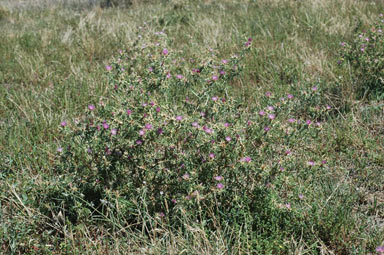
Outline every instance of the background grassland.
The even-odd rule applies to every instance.
[[[274,245],[284,245],[291,254],[361,254],[374,253],[374,248],[384,242],[384,102],[379,98],[375,100],[357,100],[350,68],[346,65],[338,65],[340,42],[351,40],[354,31],[367,29],[384,9],[381,1],[346,0],[342,1],[323,0],[305,1],[262,0],[258,1],[178,1],[132,1],[128,8],[101,8],[99,1],[16,1],[0,0],[0,174],[1,218],[0,243],[4,254],[125,254],[129,253],[148,254],[241,254],[253,253],[268,254],[275,250]],[[246,232],[246,226],[237,230],[230,225],[218,226],[217,232],[208,234],[202,226],[186,220],[184,233],[166,226],[156,226],[152,236],[120,229],[111,230],[92,223],[74,226],[50,220],[40,214],[34,199],[39,192],[44,192],[53,182],[52,161],[59,135],[58,128],[61,121],[79,116],[89,103],[98,101],[105,96],[108,89],[104,73],[105,67],[120,49],[126,49],[140,34],[144,23],[152,32],[165,31],[172,40],[172,46],[187,60],[212,48],[224,57],[235,53],[239,48],[237,41],[252,36],[252,49],[245,62],[245,73],[233,83],[240,98],[255,106],[266,91],[282,93],[292,88],[299,90],[302,84],[319,82],[324,90],[324,100],[335,109],[333,118],[327,121],[325,143],[307,145],[312,151],[328,155],[329,173],[319,173],[319,178],[306,183],[296,183],[287,179],[287,185],[300,185],[311,194],[310,210],[315,242],[309,243],[297,238],[286,239],[284,244],[263,243],[264,250],[254,251],[251,243],[264,241],[252,239],[253,235]]]

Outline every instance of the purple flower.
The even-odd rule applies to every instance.
[[[63,121],[59,124],[63,127],[67,126],[67,122],[65,121]]]
[[[307,120],[306,123],[308,125],[309,125],[313,122],[311,120]]]
[[[157,130],[157,134],[159,134],[159,135],[163,133],[163,129],[162,128],[158,128]]]
[[[298,196],[300,200],[304,199],[304,195],[303,194],[299,194]]]
[[[132,113],[133,112],[129,109],[126,110],[127,115],[131,115]]]
[[[91,104],[89,106],[88,104],[88,109],[92,111],[95,109],[95,106]]]
[[[343,48],[345,46],[345,42],[341,42],[340,44]]]
[[[315,164],[315,162],[311,160],[306,163],[310,166],[314,166]]]
[[[104,129],[108,129],[109,127],[109,126],[106,122],[102,122],[104,123],[102,124],[104,128]]]
[[[289,123],[294,123],[295,121],[295,119],[293,118],[291,118],[289,119],[288,120]]]
[[[219,97],[216,96],[212,97],[212,99],[213,101],[217,101],[219,99],[217,98]]]
[[[176,120],[179,121],[180,121],[184,118],[183,117],[179,115],[180,116],[176,116]]]
[[[263,129],[267,132],[270,131],[270,127],[267,126]]]
[[[215,158],[215,154],[214,153],[210,153],[209,156],[212,160],[213,159]]]
[[[275,120],[275,114],[270,114],[268,115],[269,119],[273,120],[274,118]]]
[[[221,183],[219,183],[215,186],[219,189],[223,189],[224,187],[225,186]]]
[[[140,136],[144,136],[145,134],[145,130],[140,130],[139,133]]]
[[[380,253],[379,254],[379,255],[383,255],[384,253],[384,246],[380,246],[376,248],[376,252]]]
[[[317,86],[315,86],[311,89],[314,91],[317,91],[318,87],[317,89]]]
[[[148,123],[145,125],[146,130],[147,129],[148,130],[152,129],[152,125]]]
[[[259,110],[259,115],[262,116],[266,115],[265,114],[265,111],[261,110],[260,112]]]
[[[290,203],[286,203],[285,206],[287,209],[291,209],[291,204]]]
[[[142,140],[138,139],[136,142],[136,144],[140,145],[144,142]]]
[[[228,136],[224,139],[228,142],[229,142],[233,139],[229,136]]]
[[[224,178],[221,176],[216,176],[213,178],[217,181],[220,181]]]
[[[177,203],[177,200],[176,199],[172,199],[171,202],[175,204]]]
[[[220,73],[220,75],[225,75],[225,71],[222,70],[218,73]]]
[[[212,76],[212,80],[216,81],[217,79],[218,81],[218,76],[214,75]]]
[[[175,76],[179,79],[183,79],[183,75],[179,74]]]
[[[226,127],[229,127],[230,124],[226,122],[227,123],[224,123],[225,128]]]
[[[185,180],[189,180],[190,179],[190,175],[187,173],[186,173],[181,177]]]
[[[112,66],[108,65],[105,66],[107,71],[111,71],[112,70]]]
[[[327,161],[326,160],[322,160],[321,163],[322,165],[323,163],[323,165],[327,163]]]
[[[162,52],[164,55],[168,55],[169,52],[168,51],[165,47]]]
[[[286,150],[285,153],[287,155],[291,154],[291,151],[290,150]]]
[[[117,129],[112,129],[111,132],[112,135],[116,135],[117,133]]]
[[[164,212],[159,212],[158,214],[160,218],[166,217],[165,216]]]
[[[295,97],[291,94],[289,94],[287,95],[288,99],[293,99]]]
[[[365,48],[363,48],[359,49],[363,52],[365,51]]]
[[[198,122],[193,122],[192,125],[194,127],[199,127],[199,126]]]
[[[265,93],[265,96],[270,97],[272,94],[272,92],[268,91]]]
[[[251,160],[251,158],[247,156],[247,157],[242,158],[241,161],[249,163]]]
[[[168,72],[166,76],[167,79],[168,77],[168,79],[172,77],[170,73]]]
[[[266,108],[270,111],[273,111],[274,109],[274,107],[273,106],[269,106]]]
[[[203,126],[203,130],[208,134],[212,134],[213,132],[214,131],[206,126]]]
[[[57,150],[57,152],[61,153],[63,150],[63,148],[62,147],[58,147]]]
[[[228,62],[228,60],[224,59],[222,61],[223,64],[227,64]]]

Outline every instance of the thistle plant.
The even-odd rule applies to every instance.
[[[356,33],[352,42],[340,42],[342,60],[350,64],[353,70],[356,90],[361,94],[372,92],[377,95],[383,92],[384,88],[384,37],[383,33],[384,25],[384,18],[383,14],[380,14],[379,21],[366,31]]]
[[[92,207],[105,214],[118,213],[124,216],[129,222],[137,224],[139,220],[138,216],[143,208],[151,215],[166,219],[173,225],[179,223],[182,212],[189,212],[196,218],[209,221],[212,214],[224,214],[227,220],[233,221],[239,214],[233,214],[235,208],[252,208],[260,202],[260,193],[267,189],[270,182],[281,175],[286,166],[296,164],[287,152],[292,142],[302,137],[316,137],[321,130],[319,119],[327,110],[315,110],[311,113],[300,111],[303,102],[295,97],[314,102],[313,98],[319,98],[317,87],[309,87],[296,95],[290,94],[279,98],[268,91],[258,107],[244,107],[242,101],[233,96],[231,83],[241,72],[243,59],[252,46],[249,38],[239,53],[221,60],[210,54],[189,61],[178,58],[178,54],[169,47],[164,33],[156,33],[134,43],[129,50],[120,52],[118,56],[106,69],[106,76],[109,82],[109,93],[106,98],[88,106],[83,115],[76,121],[63,120],[60,127],[64,138],[57,152],[56,171],[67,176],[71,181],[71,188],[81,199],[74,198],[70,204],[79,203],[86,207]],[[78,220],[81,213],[68,206],[69,214]],[[314,161],[305,167],[314,167]]]

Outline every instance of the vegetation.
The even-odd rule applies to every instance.
[[[0,168],[0,244],[4,254],[378,254],[384,254],[384,136],[383,68],[382,3],[378,1],[345,0],[292,1],[288,0],[252,1],[115,1],[15,1],[1,0],[0,5]]]

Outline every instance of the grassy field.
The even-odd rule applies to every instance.
[[[296,1],[292,0],[228,1],[192,0],[134,1],[126,7],[101,8],[101,1],[86,1],[0,0],[0,249],[3,254],[382,254],[376,249],[384,244],[384,94],[365,93],[362,97],[354,70],[347,62],[340,63],[342,42],[351,42],[359,31],[369,30],[384,11],[382,1],[347,0],[341,1],[328,0]],[[292,116],[319,122],[320,132],[304,131],[288,142],[294,156],[277,175],[274,169],[282,168],[275,161],[283,158],[278,152],[283,150],[272,138],[284,139],[285,133],[277,134],[268,140],[272,148],[270,152],[259,152],[260,158],[252,166],[270,170],[274,177],[265,176],[266,195],[259,200],[265,204],[265,209],[243,210],[241,201],[237,210],[245,213],[237,221],[224,209],[208,223],[194,213],[185,211],[181,226],[156,217],[149,211],[138,211],[143,224],[141,228],[131,227],[126,215],[106,213],[99,208],[76,220],[70,220],[62,203],[62,210],[53,207],[51,202],[66,192],[65,181],[70,172],[57,172],[57,146],[65,140],[60,123],[81,118],[89,105],[112,101],[121,96],[111,96],[112,87],[105,68],[118,58],[120,50],[128,51],[135,48],[136,41],[141,45],[154,43],[151,36],[162,31],[166,34],[167,49],[181,59],[226,59],[240,51],[248,38],[253,38],[243,61],[241,74],[229,81],[230,92],[240,109],[255,117],[264,105],[266,94],[271,93],[273,98],[267,102],[277,108],[282,104],[281,98],[292,92],[298,104],[285,113],[282,109],[277,116]],[[108,190],[115,196],[122,190]],[[316,97],[306,96],[316,90]],[[128,63],[133,57],[128,52]],[[325,107],[330,110],[323,114]],[[190,92],[184,91],[181,97]]]

